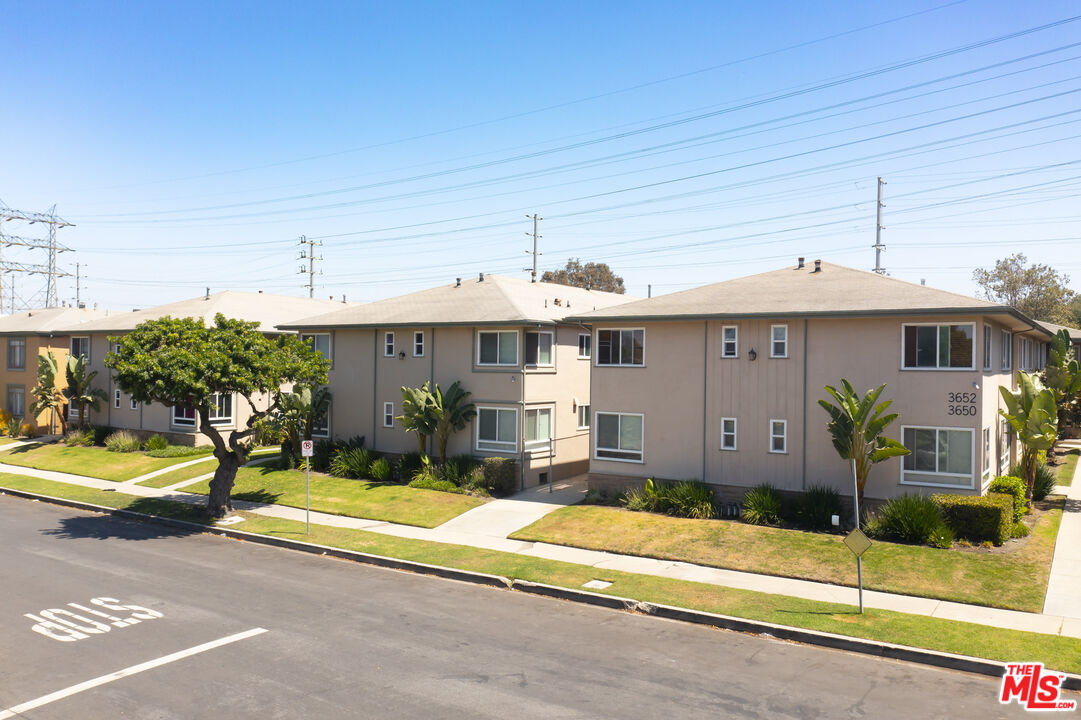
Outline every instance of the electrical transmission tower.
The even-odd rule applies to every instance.
[[[54,206],[44,213],[26,212],[12,209],[0,201],[0,313],[16,311],[19,307],[28,308],[40,300],[41,307],[58,307],[58,279],[72,275],[57,268],[57,254],[72,250],[57,243],[56,232],[59,228],[74,226],[56,215]],[[30,296],[23,296],[20,303],[14,291],[14,274],[44,275],[47,282],[43,291],[39,291]],[[46,228],[45,238],[26,237],[5,232],[6,228],[3,223],[14,221],[30,225],[40,224]],[[47,251],[47,256],[44,263],[27,263],[8,258],[4,251],[12,248],[22,248]],[[8,281],[11,286],[10,303],[6,307],[4,302],[3,279],[5,275],[11,277]]]
[[[322,243],[309,239],[305,236],[301,236],[298,241],[298,245],[302,246],[298,258],[301,260],[308,260],[308,266],[300,265],[299,274],[308,274],[308,282],[303,286],[308,289],[310,298],[314,298],[314,278],[317,274],[322,276],[322,272],[316,272],[315,267],[315,262],[324,260],[322,256],[316,257],[314,247],[322,247]],[[303,246],[307,246],[305,250]]]
[[[885,183],[880,176],[877,180],[876,226],[876,239],[874,247],[875,251],[875,265],[874,272],[881,275],[887,275],[886,271],[881,264],[881,255],[886,246],[881,243],[881,232],[884,228],[882,224],[882,209],[885,205],[882,201],[882,190]]]
[[[537,282],[538,258],[542,253],[539,252],[538,240],[543,236],[538,234],[538,222],[543,219],[535,213],[532,215],[527,215],[526,217],[533,220],[533,231],[524,233],[533,238],[533,251],[526,250],[526,254],[532,254],[533,258],[532,268],[525,268],[524,271],[531,271],[531,282]]]

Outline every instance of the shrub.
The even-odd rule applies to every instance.
[[[1037,464],[1034,486],[1033,489],[1033,499],[1038,500],[1042,500],[1052,493],[1057,482],[1056,473],[1044,463]]]
[[[832,515],[841,515],[841,502],[839,493],[835,488],[819,485],[812,485],[801,494],[796,504],[796,518],[798,523],[808,528],[815,529],[828,529],[832,527]]]
[[[480,467],[480,462],[470,455],[458,455],[447,459],[441,470],[443,478],[452,482],[460,486],[468,484],[472,473],[478,467]]]
[[[408,486],[414,488],[426,489],[454,493],[462,493],[462,490],[452,482],[445,480],[423,477],[418,477],[410,482]]]
[[[751,488],[745,494],[743,500],[743,510],[742,517],[745,522],[760,525],[774,525],[779,523],[782,509],[782,499],[774,487],[768,484],[761,484]]]
[[[310,459],[311,463],[311,469],[317,472],[329,472],[330,467],[336,448],[336,443],[331,440],[324,439],[313,442],[313,454]]]
[[[140,450],[141,444],[139,438],[129,431],[124,430],[120,430],[109,435],[105,440],[105,445],[108,451],[122,453],[131,453]]]
[[[151,457],[160,458],[183,457],[210,454],[215,450],[212,445],[193,446],[179,445],[168,445],[164,448],[159,450],[149,450],[147,454]]]
[[[617,506],[622,505],[625,497],[622,493],[610,491],[605,489],[589,489],[586,493],[581,504],[586,505]]]
[[[153,435],[146,441],[145,446],[147,451],[161,451],[166,449],[169,445],[168,441],[160,434]]]
[[[485,488],[494,495],[508,495],[518,489],[518,471],[517,464],[514,459],[498,457],[487,457],[483,461]]]
[[[1010,537],[1014,539],[1024,538],[1030,534],[1030,530],[1026,524],[1022,521],[1017,521],[1013,523],[1010,532]]]
[[[36,424],[25,422],[20,425],[20,434],[26,437],[33,438],[39,436],[39,430]]]
[[[89,428],[75,429],[68,431],[64,438],[64,443],[68,446],[75,446],[88,447],[93,445],[93,431]]]
[[[330,474],[337,477],[359,479],[367,477],[369,472],[372,461],[370,452],[364,448],[354,447],[355,448],[346,447],[338,450],[334,455],[329,468]]]
[[[15,438],[19,436],[22,423],[20,418],[16,416],[9,418],[6,424],[6,434],[11,437]]]
[[[422,466],[421,454],[414,451],[412,452],[407,452],[399,456],[394,468],[396,477],[400,482],[407,482],[412,479],[417,470]]]
[[[953,530],[944,522],[932,530],[927,540],[928,545],[941,549],[949,549],[953,544],[955,537]]]
[[[989,486],[990,492],[1011,496],[1013,501],[1013,522],[1019,522],[1025,513],[1027,505],[1025,482],[1020,477],[1001,476],[994,479]]]
[[[386,482],[390,480],[391,476],[391,467],[386,458],[380,457],[372,461],[369,467],[369,474],[372,479],[379,482]]]
[[[953,539],[951,531],[957,528],[946,523],[939,506],[932,498],[917,494],[910,495],[906,494],[892,498],[881,507],[876,515],[877,522],[865,527],[874,532],[875,536],[906,543],[940,545],[939,539],[949,536],[951,544]]]
[[[1014,505],[1012,497],[997,493],[992,493],[985,496],[938,494],[932,496],[933,501],[940,509],[942,516],[958,537],[964,537],[973,541],[987,541],[999,546],[1008,539],[1013,525],[1013,511]]]
[[[679,517],[699,519],[708,519],[713,518],[717,515],[713,491],[708,485],[697,481],[681,481],[676,483],[663,485],[659,493],[662,497],[667,514]]]
[[[98,426],[96,425],[91,427],[93,434],[93,444],[99,446],[104,446],[106,438],[113,434],[114,428],[107,426]]]

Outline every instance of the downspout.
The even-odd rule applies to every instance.
[[[371,446],[374,450],[376,446],[376,437],[378,424],[377,419],[378,415],[377,382],[378,354],[379,345],[378,340],[378,328],[373,328],[373,347],[372,398],[372,441]]]
[[[801,474],[802,478],[801,485],[802,489],[806,490],[807,485],[806,481],[807,459],[807,432],[808,362],[808,339],[809,321],[805,317],[803,332],[803,356],[802,360],[803,368],[803,390],[802,413],[802,463]]]
[[[703,370],[703,401],[702,424],[702,465],[701,476],[702,482],[708,482],[706,475],[707,465],[708,441],[708,428],[707,424],[708,416],[709,397],[708,388],[708,371],[710,358],[708,348],[709,326],[709,320],[704,320]]]
[[[434,372],[435,335],[435,327],[431,327],[430,332],[431,341],[430,348],[424,349],[429,353],[430,367],[430,386],[434,387],[435,383]],[[432,453],[432,443],[435,441],[429,436],[428,441],[429,458]]]
[[[523,327],[521,335],[521,345],[519,349],[520,354],[519,359],[521,363],[521,385],[519,406],[521,414],[519,420],[518,434],[519,448],[520,482],[520,489],[525,490],[525,456],[524,443],[525,403],[526,391],[525,389],[526,379],[524,351],[525,347],[525,335],[527,330]]]

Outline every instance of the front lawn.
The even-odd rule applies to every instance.
[[[208,456],[200,462],[173,470],[137,483],[139,485],[157,488],[162,488],[182,481],[191,479],[214,472],[217,467],[217,460],[212,456]]]
[[[0,462],[10,465],[62,472],[114,481],[126,481],[148,473],[193,459],[190,455],[155,459],[143,452],[125,453],[111,452],[102,447],[67,446],[61,443],[22,446],[0,454]]]
[[[370,532],[312,525],[310,536],[304,533],[304,523],[240,512],[245,519],[238,529],[270,536],[304,540],[318,544],[577,589],[590,579],[601,578],[614,584],[596,592],[838,634],[1008,662],[1021,658],[1042,662],[1052,670],[1081,673],[1081,659],[1076,638],[1033,633],[870,608],[861,616],[852,606],[714,586],[706,584],[608,570],[483,549],[387,536]],[[204,523],[208,522],[202,508],[20,476],[2,476],[0,485],[39,493]]]
[[[431,528],[439,525],[485,502],[475,497],[398,485],[339,478],[319,473],[311,473],[311,509],[322,512]],[[305,504],[305,472],[298,470],[285,471],[256,467],[244,467],[239,470],[232,493],[234,499],[281,504],[302,508]],[[185,492],[209,494],[209,479],[184,488]]]
[[[512,534],[510,538],[687,562],[709,566],[851,586],[856,585],[856,562],[840,536],[752,525],[736,521],[685,519],[602,506],[565,507]],[[946,550],[876,541],[863,557],[863,582],[868,589],[1041,613],[1062,509],[1062,498],[1058,498],[1053,509],[1045,512],[1024,544],[1009,552]]]
[[[1057,468],[1057,484],[1061,486],[1070,486],[1081,454],[1081,450],[1077,449],[1072,449],[1065,453],[1060,453],[1058,458],[1059,464]]]

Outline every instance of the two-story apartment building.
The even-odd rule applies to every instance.
[[[860,393],[886,383],[883,397],[901,417],[887,432],[910,448],[913,454],[876,465],[865,490],[868,498],[883,499],[913,491],[982,492],[992,477],[1008,468],[1014,456],[1013,440],[997,410],[1002,407],[998,386],[1013,384],[1015,369],[1035,370],[1046,356],[1047,331],[1010,307],[819,261],[805,267],[802,257],[796,266],[587,313],[576,313],[569,318],[593,326],[591,483],[597,486],[626,486],[648,478],[699,479],[714,485],[725,500],[739,499],[748,487],[765,482],[790,492],[825,483],[851,496],[851,474],[832,446],[826,427],[828,417],[816,401],[828,397],[823,387],[848,379]]]
[[[591,332],[587,326],[562,320],[569,313],[591,311],[627,302],[627,296],[482,274],[475,278],[279,325],[282,329],[299,332],[333,360],[329,383],[333,398],[327,435],[338,437],[364,436],[368,446],[391,454],[417,450],[416,434],[405,431],[400,422],[402,387],[419,387],[429,380],[445,389],[458,380],[469,393],[478,413],[471,425],[451,438],[448,453],[503,456],[518,459],[524,486],[586,472],[589,454]]]
[[[66,307],[26,310],[0,318],[0,339],[5,355],[0,367],[0,386],[4,392],[4,408],[8,416],[23,418],[25,423],[33,423],[40,432],[53,433],[60,431],[59,419],[51,413],[43,413],[33,417],[28,417],[34,389],[37,384],[38,358],[52,352],[57,361],[58,369],[56,385],[59,390],[66,386],[65,370],[70,344],[68,329],[104,316],[105,311]]]
[[[216,314],[221,313],[227,317],[257,322],[261,332],[279,334],[278,324],[337,308],[348,307],[341,302],[252,292],[224,291],[174,303],[128,312],[111,312],[93,321],[65,326],[64,331],[68,337],[70,353],[87,356],[89,370],[99,372],[94,385],[106,392],[107,399],[98,410],[90,413],[87,418],[93,424],[134,431],[141,435],[161,434],[178,444],[204,444],[210,441],[199,432],[197,416],[193,407],[180,405],[172,407],[136,402],[116,386],[104,360],[111,348],[108,338],[122,336],[143,322],[164,317],[199,318],[207,325],[213,324]],[[230,395],[223,395],[217,399],[216,411],[212,413],[212,422],[225,430],[246,426],[252,410],[247,404]],[[270,399],[264,396],[255,399],[257,409],[265,409]],[[74,422],[77,412],[71,407],[70,417]]]

